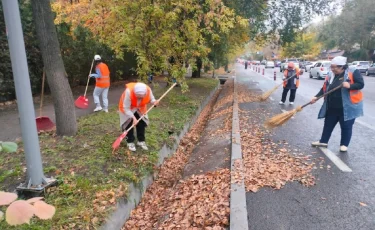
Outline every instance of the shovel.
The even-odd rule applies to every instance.
[[[122,140],[124,139],[129,131],[137,125],[135,124],[133,124],[130,128],[124,131],[116,140],[112,145],[113,151],[114,151],[119,148],[120,145]],[[160,102],[162,98],[166,96],[177,84],[178,83],[174,83],[159,99],[159,103]],[[156,105],[152,105],[147,111],[147,112],[140,117],[137,121],[137,123],[152,110],[155,106]]]
[[[54,129],[55,128],[55,124],[51,121],[49,117],[43,116],[42,115],[43,100],[44,94],[45,73],[45,72],[44,68],[43,70],[42,87],[41,95],[40,108],[40,112],[39,117],[36,118],[37,131],[39,132],[44,131],[50,131]]]
[[[78,108],[83,109],[87,109],[89,105],[89,102],[87,97],[86,96],[87,91],[90,78],[91,77],[89,75],[88,77],[87,82],[84,95],[83,96],[79,96],[75,102],[75,106]],[[91,71],[93,67],[94,61],[94,59],[93,59],[90,70],[89,74],[90,75]]]

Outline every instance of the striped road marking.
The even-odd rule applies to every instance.
[[[375,131],[375,128],[367,123],[364,122],[357,119],[355,122],[364,126],[374,131]]]
[[[320,150],[336,165],[341,171],[346,172],[352,172],[352,169],[351,169],[334,153],[327,148],[319,147]]]

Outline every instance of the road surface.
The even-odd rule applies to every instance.
[[[347,153],[339,153],[340,129],[338,124],[335,129],[330,140],[328,150],[324,152],[319,149],[311,148],[310,143],[319,139],[323,128],[323,120],[318,120],[317,117],[322,101],[307,107],[299,113],[285,125],[274,130],[274,141],[285,140],[294,148],[300,149],[307,155],[312,155],[325,158],[325,166],[330,165],[332,170],[317,169],[312,172],[317,179],[316,186],[307,188],[296,182],[290,183],[280,190],[265,188],[256,193],[246,193],[249,223],[249,230],[300,230],[304,229],[355,230],[365,230],[375,229],[375,126],[375,90],[375,77],[364,77],[365,81],[364,96],[365,117],[358,118],[354,126],[352,140]],[[288,105],[288,97],[285,105],[278,105],[281,98],[282,86],[271,97],[270,105],[275,112],[279,113],[283,110],[290,110],[309,101],[322,88],[323,80],[310,79],[308,73],[303,73],[294,106]],[[256,88],[266,91],[281,83],[281,74],[278,68],[265,70],[265,75],[254,72],[251,68],[246,70],[241,64],[236,64],[236,75],[238,82],[247,84],[249,88],[254,88],[254,82],[257,83]],[[253,105],[249,103],[240,105],[241,109],[248,110],[253,109]],[[276,70],[277,78],[276,83],[273,79],[274,70]],[[360,202],[368,206],[362,206]]]

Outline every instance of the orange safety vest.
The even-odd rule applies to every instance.
[[[350,99],[353,104],[357,104],[360,103],[363,99],[363,94],[361,90],[349,90]],[[323,91],[324,93],[327,92],[327,88],[329,83],[329,77],[328,75],[325,79],[325,81],[323,87]],[[352,72],[348,72],[348,78],[350,82],[350,84],[354,84],[354,79],[353,74]]]
[[[151,90],[149,86],[147,86],[147,91],[145,96],[141,101],[139,105],[137,105],[137,100],[138,100],[134,92],[134,88],[136,83],[129,83],[125,85],[126,90],[127,89],[129,89],[130,93],[131,105],[131,110],[132,110],[136,108],[143,114],[145,114],[147,111],[147,103],[148,105],[151,101],[151,98],[150,93],[151,95]],[[124,102],[126,94],[125,90],[120,98],[120,100],[118,106],[120,112],[125,113]]]
[[[299,80],[300,72],[299,68],[295,68],[296,74],[298,76],[294,77],[296,86],[298,89],[300,82],[300,78]],[[284,77],[287,78],[288,76],[288,70],[287,68],[284,72]],[[286,87],[288,82],[289,81],[284,81],[283,83],[283,87]]]
[[[96,87],[102,88],[106,88],[110,87],[110,72],[108,66],[104,63],[100,63],[95,67],[98,68],[100,70],[101,76],[100,78],[96,78]]]

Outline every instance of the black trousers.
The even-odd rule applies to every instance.
[[[297,89],[292,89],[284,88],[282,93],[282,97],[281,101],[285,103],[288,92],[290,89],[290,93],[289,102],[294,102],[295,98],[296,92]]]
[[[142,120],[140,120],[136,126],[137,138],[138,142],[144,142],[145,140],[145,129],[147,126],[147,124]],[[132,128],[127,134],[126,138],[128,143],[133,143],[135,140],[134,132],[134,128]],[[128,129],[132,126],[133,122],[133,120],[131,120],[131,121],[127,126],[126,123],[128,122],[125,122],[122,127],[122,131],[124,131]],[[137,112],[134,114],[137,119],[141,118],[140,117]],[[125,126],[126,124],[126,127]]]

